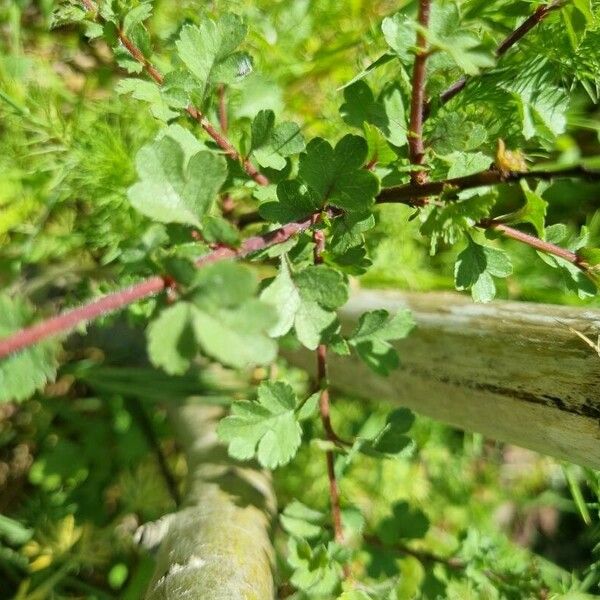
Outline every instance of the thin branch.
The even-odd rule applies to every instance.
[[[243,158],[225,135],[217,130],[200,110],[192,105],[186,107],[186,112],[195,120],[196,120],[205,131],[232,160],[240,163],[245,172],[261,186],[265,186],[269,184],[268,178],[261,173],[251,162],[248,158]],[[143,66],[144,69],[148,74],[158,85],[162,85],[164,81],[164,77],[160,71],[147,59],[141,51],[123,31],[119,28],[118,33],[119,39],[123,45],[134,59]],[[97,15],[97,10],[92,0],[82,0],[84,5],[87,10]]]
[[[425,100],[425,87],[427,54],[426,39],[424,29],[428,27],[431,0],[419,0],[418,21],[422,28],[417,32],[416,41],[416,52],[413,69],[409,131],[408,140],[409,158],[411,163],[417,165],[423,164],[424,156],[424,147],[422,131]],[[427,176],[425,171],[412,171],[410,180],[415,184],[422,184],[426,182]]]
[[[551,180],[557,178],[581,178],[594,181],[600,181],[600,171],[592,171],[580,165],[559,170],[550,171],[506,172],[495,170],[482,171],[471,175],[445,180],[429,182],[418,185],[411,183],[383,189],[377,197],[377,203],[388,203],[392,202],[407,203],[412,199],[438,195],[444,192],[456,192],[477,187],[514,182],[525,179]]]
[[[327,380],[327,349],[324,344],[320,344],[317,349],[317,363],[318,377],[321,387],[319,406],[322,423],[327,436],[328,440],[335,443],[335,437],[331,435],[333,431],[330,418],[330,409],[329,392]],[[326,454],[327,472],[328,476],[331,513],[333,527],[335,540],[339,543],[344,543],[344,537],[341,516],[340,497],[338,484],[335,473],[334,462],[334,454],[332,450],[327,450]]]
[[[316,351],[317,361],[317,378],[320,391],[319,407],[322,424],[329,441],[336,443],[337,437],[331,424],[329,394],[327,370],[327,348],[325,344],[319,344]],[[341,516],[340,497],[338,484],[335,473],[333,450],[326,450],[327,471],[329,484],[330,507],[335,540],[340,544],[344,542],[344,537]],[[313,256],[315,265],[324,263],[322,255],[325,245],[325,233],[315,227],[313,231],[313,239],[314,245]],[[312,217],[313,226],[317,225],[319,214]]]
[[[479,222],[477,225],[482,228],[488,229],[492,229],[499,232],[506,237],[519,241],[539,251],[559,257],[566,261],[571,263],[585,271],[589,270],[589,265],[579,258],[576,253],[506,225],[499,221],[490,219]]]
[[[473,175],[444,181],[431,182],[420,186],[412,184],[385,189],[380,193],[377,199],[377,203],[401,203],[417,207],[432,203],[431,200],[423,199],[418,196],[434,195],[451,190],[457,191],[497,183],[504,183],[525,178],[532,178],[551,179],[558,176],[566,177],[583,176],[594,179],[600,180],[600,173],[588,171],[582,167],[575,167],[561,171],[536,172],[526,173],[519,172],[505,173],[492,170],[480,172]],[[476,224],[478,227],[497,231],[506,237],[516,240],[542,252],[556,256],[565,260],[578,267],[587,275],[591,277],[592,273],[589,265],[579,257],[576,253],[506,225],[499,220],[485,219]]]
[[[562,6],[566,0],[555,0],[547,4],[539,7],[518,27],[509,34],[499,45],[496,49],[495,54],[497,58],[502,57],[507,51],[521,40],[526,34],[543,20],[548,14]],[[465,75],[452,84],[440,94],[439,100],[442,105],[446,103],[458,94],[467,84],[469,80]],[[428,106],[425,111],[428,113]]]
[[[167,277],[153,276],[125,289],[102,297],[84,305],[20,330],[0,340],[0,359],[56,335],[66,333],[81,324],[115,311],[135,302],[163,291],[170,283]],[[196,261],[196,266],[200,267],[230,258],[243,258],[254,252],[282,243],[297,234],[311,227],[313,221],[311,217],[287,224],[276,230],[246,239],[237,249],[224,246],[219,247]]]

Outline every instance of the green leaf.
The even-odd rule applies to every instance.
[[[314,510],[297,500],[293,500],[284,510],[280,518],[281,523],[283,527],[289,534],[302,539],[311,539],[317,537],[323,533],[325,525],[327,521],[327,515],[322,512]]]
[[[224,364],[239,368],[243,368],[259,364],[269,364],[275,359],[277,352],[277,345],[266,334],[274,321],[274,315],[271,307],[257,300],[248,300],[234,309],[230,309],[213,307],[195,311],[194,318],[194,328],[196,337],[204,352]]]
[[[368,147],[367,164],[372,165],[386,165],[397,160],[398,156],[388,143],[382,131],[375,126],[365,122],[363,128]]]
[[[395,58],[395,55],[390,53],[385,53],[367,66],[349,81],[339,88],[338,87],[338,91],[350,86],[362,79],[368,75],[376,69],[386,64]]]
[[[405,338],[416,325],[410,311],[405,309],[400,311],[394,316],[390,318],[389,313],[382,309],[367,312],[362,315],[355,330],[348,339],[349,344],[354,347],[362,360],[377,373],[386,375],[399,365],[398,354],[390,342],[391,341]]]
[[[267,201],[259,207],[260,214],[266,219],[272,222],[281,223],[286,223],[300,219],[309,215],[322,208],[322,200],[317,193],[299,180],[295,179],[282,181],[277,186],[276,190],[278,202]]]
[[[222,243],[234,247],[240,246],[240,237],[239,232],[232,223],[221,217],[210,215],[206,215],[202,220],[202,232],[204,240],[209,243]]]
[[[359,81],[344,89],[344,103],[340,108],[340,113],[344,122],[355,127],[362,128],[364,123],[372,125],[382,131],[386,139],[395,146],[404,146],[407,141],[406,135],[407,129],[406,116],[401,93],[396,87],[390,87],[384,90],[377,102],[367,82]]]
[[[300,342],[308,348],[314,350],[323,339],[324,335],[334,327],[337,320],[334,310],[345,303],[348,297],[347,284],[342,274],[324,265],[311,266],[292,276],[286,260],[282,259],[279,274],[262,292],[261,299],[274,307],[278,313],[278,321],[269,332],[274,338],[286,334],[293,326]]]
[[[431,208],[429,214],[421,227],[421,233],[430,236],[430,252],[434,255],[440,241],[451,246],[461,239],[477,222],[489,216],[491,210],[496,200],[496,194],[491,192],[480,195],[476,195],[463,200],[447,201],[444,206]]]
[[[569,98],[563,88],[558,85],[552,66],[543,59],[536,59],[522,62],[517,72],[511,69],[511,76],[504,78],[497,86],[509,92],[514,100],[520,115],[523,135],[527,140],[537,136],[552,139],[565,131],[566,123],[566,112],[568,108]]]
[[[87,12],[78,0],[68,0],[59,4],[58,4],[52,13],[50,21],[50,28],[56,28],[64,25],[81,23],[85,21],[87,17]]]
[[[144,101],[149,103],[151,111],[154,117],[164,122],[167,122],[179,116],[179,111],[187,106],[185,100],[176,99],[165,94],[163,88],[153,82],[140,79],[130,78],[121,80],[117,85],[116,91],[121,94],[131,94],[133,98]]]
[[[0,359],[0,402],[19,401],[27,399],[48,382],[56,377],[58,343],[54,340],[46,340],[28,348],[14,353],[5,358]],[[0,339],[23,328],[32,322],[34,313],[25,302],[0,294]]]
[[[384,425],[374,432],[359,434],[351,451],[346,455],[345,460],[337,463],[335,468],[346,469],[358,452],[375,457],[386,457],[401,456],[407,448],[415,447],[412,441],[406,434],[412,426],[415,418],[413,413],[409,409],[401,408],[393,411],[387,416]]]
[[[411,60],[412,56],[410,49],[414,45],[415,35],[414,22],[409,19],[405,14],[398,12],[392,16],[388,17],[383,20],[381,28],[386,42],[403,63],[407,63]]]
[[[242,460],[248,460],[256,457],[261,465],[267,468],[274,469],[289,462],[295,455],[301,442],[302,431],[295,413],[298,400],[290,386],[282,382],[265,382],[258,387],[258,402],[242,401],[236,402],[232,405],[231,414],[220,422],[217,431],[220,439],[229,444],[228,451],[232,457]]]
[[[429,521],[427,517],[421,510],[412,507],[405,501],[395,503],[392,507],[392,514],[388,517],[381,521],[377,528],[377,534],[379,538],[384,544],[393,546],[400,540],[423,538],[429,529]]]
[[[456,152],[450,157],[451,165],[446,177],[450,179],[452,178],[470,175],[484,170],[488,169],[492,162],[491,158],[479,152],[472,153]]]
[[[192,360],[197,354],[198,347],[195,337],[193,326],[194,307],[189,303],[182,301],[162,311],[158,317],[148,327],[146,332],[148,353],[151,363],[172,375],[183,374],[188,370]]]
[[[545,236],[545,220],[548,204],[540,195],[530,190],[526,181],[522,180],[521,185],[522,190],[525,197],[526,203],[522,208],[505,218],[504,221],[511,224],[524,223],[530,223],[535,229],[538,235],[543,239]]]
[[[143,214],[157,221],[168,223],[183,223],[200,227],[203,216],[207,213],[226,177],[227,171],[225,158],[206,151],[198,152],[186,162],[182,147],[170,137],[163,138],[143,147],[136,156],[136,166],[140,181],[128,189],[128,197],[134,207]]]
[[[468,152],[476,149],[480,147],[486,142],[488,135],[486,128],[480,123],[465,119],[463,115],[453,111],[443,110],[433,121],[433,127],[428,139],[434,151],[441,155],[448,155],[454,152]]]
[[[267,202],[260,207],[261,214],[269,220],[282,223],[308,216],[328,203],[350,212],[361,212],[370,208],[379,189],[378,179],[370,172],[362,168],[366,159],[368,150],[366,141],[359,136],[345,135],[334,148],[322,138],[315,138],[306,146],[306,152],[300,155],[298,179],[279,182],[277,189],[278,202]]]
[[[179,39],[176,43],[179,57],[200,85],[201,94],[203,98],[210,87],[219,83],[232,83],[246,76],[252,70],[252,62],[250,57],[247,53],[235,51],[243,41],[247,32],[247,27],[239,16],[231,14],[225,14],[216,22],[210,19],[204,19],[199,26],[191,25],[185,25],[182,29]]]
[[[27,528],[20,522],[7,516],[0,514],[0,539],[4,539],[9,544],[15,546],[21,546],[31,539],[34,534],[34,530]]]
[[[311,190],[315,192],[322,203],[328,202],[333,205],[348,211],[363,211],[371,206],[379,189],[377,178],[371,173],[362,169],[367,156],[368,148],[364,138],[352,135],[345,135],[333,149],[329,143],[321,138],[315,138],[308,145],[305,153],[300,156],[299,177]]]
[[[208,265],[197,271],[196,276],[189,284],[190,290],[187,294],[189,301],[180,301],[174,306],[163,310],[156,320],[152,322],[147,331],[149,354],[153,363],[170,373],[177,374],[185,372],[199,348],[206,355],[228,366],[243,368],[258,364],[267,364],[273,361],[276,355],[277,347],[274,341],[268,337],[267,332],[274,324],[275,314],[271,307],[253,297],[258,287],[258,280],[248,268],[232,262],[222,262],[212,265]]]
[[[152,14],[152,3],[149,1],[142,3],[128,12],[123,19],[123,32],[128,35],[134,27],[142,23]]]
[[[385,19],[382,24],[382,30],[387,43],[398,56],[404,64],[410,62],[414,49],[416,31],[420,30],[427,38],[431,52],[444,52],[465,74],[476,75],[481,69],[495,65],[493,50],[482,46],[480,32],[471,30],[468,23],[462,22],[457,6],[452,3],[434,3],[431,8],[431,12],[428,27],[424,28],[401,12]]]
[[[455,285],[458,290],[470,289],[475,302],[489,302],[494,298],[496,291],[495,285],[492,277],[504,278],[512,274],[512,265],[508,256],[504,251],[494,248],[477,244],[468,235],[468,246],[458,255],[455,265]]]
[[[304,139],[298,125],[292,122],[285,122],[275,125],[275,116],[272,110],[262,110],[256,116],[252,124],[252,130],[251,149],[253,154],[260,166],[280,170],[286,166],[285,157],[301,152],[305,147]]]
[[[304,540],[291,536],[288,541],[288,549],[287,560],[293,571],[290,581],[292,585],[298,589],[307,591],[311,597],[320,598],[334,598],[334,591],[338,589],[341,572],[340,566],[336,559],[339,552],[339,547],[331,542],[327,546],[319,543],[314,549]]]

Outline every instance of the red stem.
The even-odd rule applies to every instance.
[[[423,125],[423,109],[425,102],[425,87],[427,52],[425,31],[419,30],[416,37],[416,52],[413,69],[412,80],[412,91],[408,142],[410,163],[417,165],[423,164],[424,156],[424,147],[422,131]],[[429,21],[430,7],[431,0],[420,0],[419,4],[418,21],[421,26],[426,29]],[[427,178],[425,171],[412,171],[410,180],[415,184],[424,184]]]
[[[490,219],[482,221],[478,224],[479,227],[496,230],[503,234],[504,236],[526,244],[535,249],[561,258],[585,270],[587,267],[586,263],[580,260],[576,253],[560,247],[556,245],[506,225],[498,221]]]
[[[383,189],[377,197],[377,203],[384,203],[393,202],[406,203],[412,199],[438,195],[445,191],[456,192],[477,187],[514,182],[525,179],[551,180],[555,178],[576,177],[592,180],[600,180],[600,171],[592,171],[582,166],[576,166],[554,171],[504,172],[497,170],[487,170],[469,175],[446,180],[427,182],[421,185],[410,183]],[[446,200],[451,200],[447,196]]]
[[[319,404],[321,421],[329,442],[338,443],[338,438],[334,431],[331,423],[329,394],[327,370],[327,348],[325,344],[319,344],[316,351],[317,361],[317,379],[320,390]],[[327,475],[328,474],[331,515],[335,540],[341,544],[344,540],[343,528],[341,518],[340,495],[334,467],[334,455],[332,450],[326,450]],[[313,253],[314,261],[316,265],[323,263],[322,253],[325,247],[325,236],[322,230],[314,228],[313,233],[314,248]],[[312,217],[313,228],[317,223],[321,216],[317,214]],[[345,570],[345,576],[349,575]]]
[[[160,276],[153,276],[130,287],[108,295],[84,305],[18,331],[7,337],[0,340],[0,359],[55,335],[65,333],[80,324],[122,308],[137,301],[162,291],[168,285],[168,279]],[[197,260],[195,264],[199,267],[230,258],[242,258],[252,253],[283,242],[296,234],[309,228],[312,223],[312,216],[303,220],[290,223],[274,231],[246,239],[238,249],[222,246]]]
[[[328,439],[331,442],[336,443],[336,437],[331,426],[329,394],[327,375],[327,350],[326,345],[322,344],[317,347],[317,368],[318,378],[321,389],[319,405],[321,420]],[[327,472],[328,476],[331,511],[331,515],[335,540],[339,543],[344,543],[344,538],[341,515],[340,498],[338,483],[335,474],[334,461],[334,455],[332,450],[326,450],[326,456]]]

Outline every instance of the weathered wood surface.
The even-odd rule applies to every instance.
[[[402,365],[387,378],[374,374],[357,358],[330,356],[330,381],[335,389],[369,399],[385,399],[465,430],[479,432],[490,438],[515,444],[583,465],[600,468],[600,356],[570,330],[569,326],[596,340],[600,331],[600,310],[500,301],[485,305],[473,303],[468,297],[450,293],[418,294],[387,291],[362,290],[355,293],[340,315],[344,329],[351,329],[362,312],[382,307],[391,312],[408,306],[413,312],[418,326],[409,337],[396,344]],[[314,372],[314,353],[300,351],[286,355],[296,364]]]
[[[151,548],[159,545],[156,570],[146,595],[146,600],[268,600],[274,598],[273,567],[273,551],[270,539],[272,520],[277,509],[269,475],[246,462],[243,466],[229,458],[225,448],[218,442],[215,431],[216,422],[221,413],[219,408],[195,404],[173,408],[170,415],[177,440],[185,449],[189,468],[188,488],[183,505],[179,511],[141,528],[137,534],[139,543]]]

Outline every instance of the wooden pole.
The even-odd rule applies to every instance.
[[[251,463],[239,463],[228,457],[226,448],[216,440],[215,426],[222,412],[221,408],[195,404],[173,407],[170,411],[170,418],[177,440],[184,448],[188,462],[188,487],[183,506],[176,512],[144,526],[136,534],[139,543],[149,548],[158,548],[156,569],[146,594],[146,600],[189,598],[197,600],[269,600],[274,598],[273,567],[274,556],[270,538],[272,522],[276,511],[276,502],[269,475]]]
[[[389,291],[364,290],[355,293],[341,313],[343,329],[350,331],[363,311],[384,308],[392,313],[401,308],[411,308],[418,325],[408,338],[396,343],[402,365],[387,378],[375,374],[356,357],[330,357],[329,378],[332,386],[343,392],[368,399],[389,401],[465,430],[479,432],[490,438],[515,444],[579,464],[600,469],[600,356],[568,327],[597,340],[600,329],[600,310],[527,303],[498,301],[490,304],[474,304],[468,296],[449,293],[418,294]],[[312,353],[299,351],[286,354],[292,362],[314,372]]]

